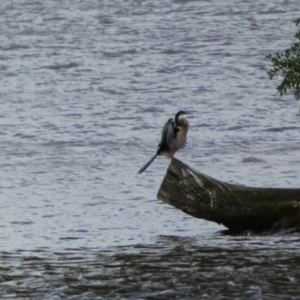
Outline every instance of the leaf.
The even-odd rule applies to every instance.
[[[272,80],[275,77],[281,76],[283,78],[282,81],[276,88],[280,95],[286,94],[288,90],[293,90],[294,92],[295,99],[300,99],[300,42],[296,42],[289,48],[285,50],[281,53],[270,54],[266,56],[266,59],[270,60],[273,66],[267,73],[269,78]],[[300,30],[296,33],[295,37],[300,41]],[[295,21],[297,27],[300,23],[300,18]]]

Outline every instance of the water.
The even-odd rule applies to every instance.
[[[237,237],[223,236],[220,232],[225,227],[192,218],[157,200],[156,195],[169,161],[159,157],[143,175],[135,175],[141,166],[154,154],[162,125],[180,109],[192,110],[188,147],[175,156],[207,175],[229,182],[254,186],[283,187],[299,187],[299,103],[290,95],[280,98],[275,91],[276,82],[268,80],[266,73],[270,66],[264,55],[285,50],[292,42],[296,29],[292,21],[298,17],[298,4],[294,1],[275,1],[271,3],[240,1],[167,1],[71,1],[19,1],[2,2],[0,9],[0,77],[1,81],[0,100],[1,171],[0,176],[0,242],[0,293],[3,299],[123,299],[234,299],[296,299],[300,296],[299,277],[297,272],[299,235]]]

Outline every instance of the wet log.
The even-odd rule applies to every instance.
[[[161,200],[173,206],[194,217],[222,224],[230,230],[239,231],[244,231],[249,230],[259,232],[263,231],[296,228],[300,229],[300,189],[268,188],[260,188],[231,184],[220,181],[196,171],[177,159],[173,158],[161,185],[157,197]]]

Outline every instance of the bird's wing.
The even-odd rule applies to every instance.
[[[185,139],[183,146],[180,148],[183,149],[187,146],[187,141]]]
[[[168,120],[168,121],[164,126],[163,130],[162,131],[161,140],[159,146],[161,149],[162,150],[168,150],[168,146],[172,140],[173,140],[176,138],[177,132],[178,131],[172,118]]]

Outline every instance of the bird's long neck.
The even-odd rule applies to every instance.
[[[179,121],[180,112],[178,112],[175,116],[175,124],[178,126],[180,126]]]

